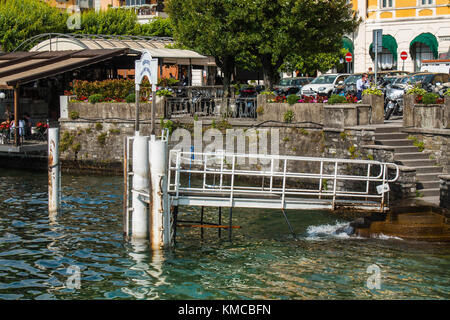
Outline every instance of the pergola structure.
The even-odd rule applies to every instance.
[[[63,73],[110,59],[114,57],[125,55],[130,51],[124,47],[119,49],[78,50],[43,52],[16,52],[0,54],[0,89],[13,90],[14,94],[14,114],[15,136],[15,145],[17,146],[19,142],[18,136],[19,130],[19,95],[18,91],[20,86],[37,80]]]

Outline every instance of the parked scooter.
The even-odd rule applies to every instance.
[[[389,120],[389,118],[393,115],[402,115],[403,113],[403,97],[405,90],[394,86],[389,85],[386,89],[384,106],[385,112],[385,120]]]

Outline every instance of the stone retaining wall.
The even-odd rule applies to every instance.
[[[444,208],[450,209],[450,175],[441,175],[440,178],[440,206]]]

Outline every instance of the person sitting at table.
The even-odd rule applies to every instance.
[[[24,113],[25,129],[25,137],[28,138],[31,136],[31,132],[32,126],[33,125],[32,120],[29,114],[28,113]]]

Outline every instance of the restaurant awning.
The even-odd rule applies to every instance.
[[[394,37],[390,35],[383,35],[382,38],[382,47],[387,49],[393,56],[394,61],[397,61],[397,50],[398,46],[396,41]],[[373,43],[371,43],[369,47],[369,52],[373,60],[374,56],[373,47]]]
[[[117,49],[77,50],[38,52],[17,52],[0,54],[0,89],[12,89],[16,86],[59,74],[110,59],[113,57],[124,55],[128,53],[129,49],[125,48],[119,48]]]
[[[438,57],[438,42],[436,38],[433,34],[429,33],[422,33],[414,38],[411,42],[410,45],[410,51],[411,53],[415,43],[420,42],[418,43],[422,43],[426,45],[430,48],[433,53],[434,58],[437,59]]]
[[[213,57],[205,56],[191,50],[181,49],[167,48],[166,45],[172,45],[174,41],[131,38],[120,39],[119,37],[109,38],[98,35],[94,37],[82,36],[76,37],[76,35],[64,37],[56,37],[42,41],[33,47],[29,52],[58,50],[59,51],[70,50],[93,49],[108,49],[127,48],[133,51],[141,52],[145,50],[149,51],[153,58],[158,58],[162,59],[163,64],[196,65],[215,66],[215,61]]]
[[[354,53],[354,47],[353,43],[350,39],[346,37],[342,37],[342,47],[347,50],[353,55]]]

